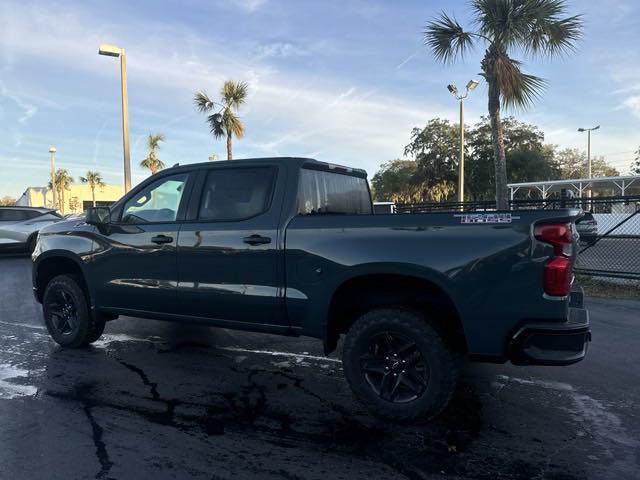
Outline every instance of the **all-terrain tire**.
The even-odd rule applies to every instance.
[[[447,405],[456,387],[458,375],[459,357],[452,350],[440,333],[429,324],[428,319],[416,312],[397,308],[374,309],[360,317],[348,331],[343,350],[343,364],[346,377],[354,394],[365,407],[377,416],[394,421],[408,421],[420,418],[428,419],[438,415]],[[381,396],[380,392],[375,391],[362,368],[362,357],[368,355],[372,339],[388,333],[415,343],[415,350],[421,354],[429,374],[422,392],[417,398],[403,403],[398,403]]]
[[[81,280],[75,275],[65,275],[55,276],[46,286],[43,297],[43,314],[46,327],[53,339],[61,346],[71,348],[79,348],[84,347],[98,339],[104,330],[104,320],[97,318],[90,311],[87,295],[81,286]]]

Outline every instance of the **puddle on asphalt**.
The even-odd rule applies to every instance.
[[[10,364],[0,364],[0,399],[12,399],[20,397],[35,396],[38,390],[36,386],[20,383],[29,378],[29,371],[20,368]]]

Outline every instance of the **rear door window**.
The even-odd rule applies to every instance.
[[[245,168],[225,168],[213,169],[208,172],[203,188],[200,205],[198,219],[205,221],[239,221],[255,217],[267,211],[270,205],[276,176],[276,169],[272,167],[247,167]]]

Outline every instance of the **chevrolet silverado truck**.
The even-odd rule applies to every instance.
[[[33,257],[33,286],[36,299],[43,304],[44,323],[55,341],[65,347],[83,347],[100,338],[106,322],[121,315],[321,339],[327,354],[335,350],[343,335],[342,357],[345,376],[356,397],[375,414],[388,419],[406,420],[437,415],[447,404],[455,388],[461,360],[537,365],[567,365],[583,359],[591,335],[579,288],[572,286],[576,239],[575,222],[583,213],[576,209],[546,211],[447,212],[423,214],[374,214],[365,171],[301,158],[267,158],[191,164],[167,169],[149,177],[111,207],[89,208],[85,219],[57,223],[40,231]]]

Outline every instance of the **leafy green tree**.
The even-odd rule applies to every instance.
[[[151,171],[152,176],[153,175],[166,166],[163,161],[159,159],[157,153],[160,148],[160,143],[165,141],[165,136],[161,133],[156,134],[149,134],[147,138],[147,144],[148,152],[147,157],[140,162],[140,166]]]
[[[580,15],[564,17],[567,3],[563,0],[471,0],[470,5],[474,18],[473,23],[474,29],[465,31],[456,19],[444,13],[427,24],[424,36],[425,43],[431,50],[435,58],[447,64],[459,59],[479,42],[487,48],[481,63],[482,75],[488,84],[488,108],[490,120],[494,161],[496,201],[499,209],[508,209],[506,155],[503,123],[501,119],[501,107],[526,108],[540,95],[545,83],[544,79],[522,72],[521,63],[510,56],[515,52],[522,52],[531,56],[542,56],[553,57],[573,50],[582,33],[582,20]]]
[[[199,91],[194,94],[194,102],[197,110],[202,113],[208,113],[215,110],[220,106],[220,111],[212,114],[207,117],[212,135],[217,139],[226,137],[227,151],[227,160],[233,159],[232,148],[232,137],[243,138],[245,131],[245,127],[236,113],[240,107],[245,103],[248,95],[248,84],[244,82],[236,82],[229,80],[224,83],[220,93],[221,99],[221,103],[214,102],[204,91]]]
[[[405,160],[397,159],[383,163],[380,169],[373,177],[371,181],[374,199],[378,201],[393,201],[397,203],[409,203],[422,201],[422,189],[417,175],[418,169],[417,163],[412,160]]]
[[[91,191],[92,197],[92,206],[96,206],[95,195],[95,189],[104,187],[105,185],[100,172],[94,171],[89,170],[84,177],[80,177],[81,183],[85,183],[89,185]]]
[[[558,162],[560,170],[560,179],[567,179],[588,178],[588,162],[586,152],[582,150],[568,148],[556,152],[556,158]],[[621,175],[619,171],[607,163],[603,156],[592,158],[592,176],[597,177],[616,176]]]
[[[66,169],[57,168],[55,172],[54,176],[56,188],[58,194],[60,210],[63,215],[65,212],[65,201],[64,192],[70,190],[70,187],[73,182],[73,178]],[[48,184],[48,188],[51,189],[52,185],[51,180]]]
[[[531,181],[549,180],[558,178],[559,170],[557,163],[554,157],[554,147],[544,144],[544,135],[536,126],[520,122],[512,117],[507,117],[502,120],[505,157],[509,163],[508,182],[513,183]],[[487,117],[483,117],[480,122],[473,126],[467,133],[467,141],[470,152],[466,158],[465,171],[465,185],[470,195],[473,200],[486,200],[492,198],[495,187],[494,153],[491,120]]]
[[[71,212],[75,212],[79,210],[80,206],[80,201],[78,197],[74,196],[69,199],[69,207]]]
[[[632,165],[631,170],[632,175],[640,175],[640,146],[637,151],[634,153],[636,154],[635,161]]]
[[[405,156],[414,158],[417,165],[416,175],[421,179],[417,181],[423,190],[423,197],[432,199],[436,201],[446,201],[455,191],[455,183],[457,179],[457,171],[459,159],[459,127],[446,120],[436,118],[429,121],[423,129],[414,128],[411,133],[410,142],[404,149]]]

